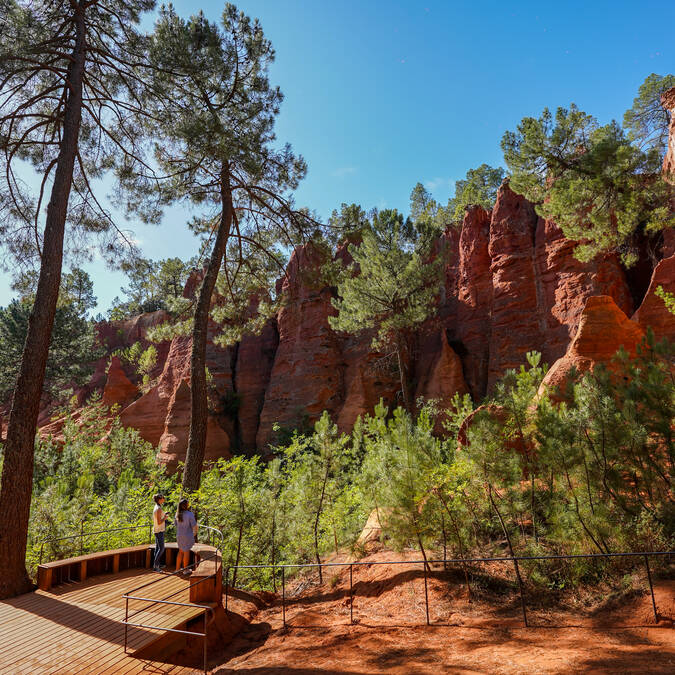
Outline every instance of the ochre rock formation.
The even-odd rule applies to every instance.
[[[600,256],[584,264],[574,257],[575,242],[566,239],[555,223],[540,218],[531,204],[511,190],[507,181],[500,187],[493,211],[469,206],[461,227],[448,227],[434,247],[433,256],[443,255],[444,273],[437,292],[437,311],[414,335],[413,390],[416,396],[448,403],[455,393],[469,393],[478,404],[507,369],[525,364],[527,351],[540,351],[545,362],[553,364],[544,382],[552,388],[566,382],[572,366],[583,373],[598,362],[609,363],[620,345],[632,352],[650,325],[658,338],[675,339],[675,322],[653,290],[659,285],[675,293],[675,230],[664,232],[661,243],[652,247],[662,259],[654,268],[645,245],[640,274],[625,273],[615,255]],[[335,289],[322,284],[319,273],[329,254],[312,243],[296,248],[277,289],[285,299],[281,309],[258,335],[247,335],[235,346],[223,349],[214,343],[220,327],[211,321],[207,346],[207,364],[212,382],[207,447],[207,459],[238,452],[267,454],[275,439],[274,424],[288,429],[307,428],[327,409],[342,431],[349,431],[359,415],[369,414],[381,398],[387,405],[401,404],[399,378],[393,356],[376,352],[371,346],[372,334],[347,335],[334,332],[329,325]],[[148,391],[137,399],[138,376],[114,359],[107,376],[106,367],[112,352],[140,341],[146,348],[148,330],[169,318],[165,312],[153,312],[132,319],[98,324],[99,338],[109,353],[96,364],[91,383],[77,394],[81,401],[93,390],[103,391],[105,401],[122,405],[121,423],[138,429],[141,436],[159,448],[159,459],[172,466],[185,457],[189,424],[190,337],[178,337],[157,346],[158,358]],[[202,276],[197,270],[184,289],[186,297],[194,295]],[[348,265],[351,258],[346,243],[333,256]],[[40,424],[49,422],[49,410],[44,410]]]
[[[138,394],[138,389],[125,374],[118,356],[112,356],[108,370],[107,377],[103,392],[102,401],[105,405],[110,406],[116,405],[124,407],[133,401]]]
[[[629,319],[610,296],[593,296],[588,299],[584,308],[576,335],[565,355],[555,362],[546,375],[540,388],[540,395],[546,388],[555,398],[563,392],[573,368],[579,376],[589,371],[599,362],[611,367],[612,358],[621,347],[634,357],[636,349],[646,333],[641,325]]]
[[[189,431],[190,411],[189,367],[192,342],[190,337],[180,336],[173,339],[165,362],[163,371],[156,385],[121,412],[120,418],[123,425],[138,429],[140,436],[154,445],[160,445],[159,460],[173,467],[177,462],[185,459]],[[229,350],[219,348],[209,341],[207,348],[207,362],[216,390],[232,385],[229,373]],[[229,456],[230,438],[213,417],[209,417],[207,432],[205,459]],[[217,330],[215,326],[210,326],[209,336]]]
[[[343,386],[339,340],[328,324],[328,317],[336,313],[331,303],[332,290],[316,282],[316,274],[325,261],[325,255],[311,243],[304,247],[296,248],[291,257],[282,289],[287,301],[278,314],[279,342],[261,414],[257,436],[257,447],[262,450],[274,438],[273,427],[276,423],[282,427],[295,426],[304,420],[316,420],[324,409],[336,415],[342,400]]]
[[[419,378],[416,394],[416,398],[422,397],[427,400],[435,399],[441,407],[448,407],[452,398],[457,393],[462,395],[468,392],[463,373],[462,363],[459,357],[449,344],[446,332],[442,330],[439,336],[441,344],[440,353],[432,366]]]
[[[632,319],[640,324],[644,328],[651,327],[658,339],[666,338],[675,342],[675,316],[667,308],[663,300],[654,294],[658,287],[662,287],[664,291],[675,294],[675,255],[659,262],[654,271],[651,282],[644,299],[638,310],[633,315]]]
[[[672,177],[675,184],[675,88],[671,88],[664,93],[661,98],[661,103],[664,109],[670,111],[671,115],[670,122],[668,146],[663,165],[663,173],[668,177]]]
[[[612,254],[597,256],[592,262],[582,263],[574,257],[575,242],[565,238],[560,228],[551,221],[539,218],[537,226],[535,241],[535,263],[537,284],[539,291],[539,311],[543,317],[542,328],[544,339],[537,351],[541,352],[544,361],[550,364],[562,356],[577,331],[583,309],[588,298],[595,295],[609,295],[626,314],[632,313],[632,299],[625,275],[617,256]]]
[[[458,259],[459,263],[458,277],[455,292],[457,299],[456,315],[450,319],[456,321],[456,335],[464,350],[464,374],[469,390],[476,399],[482,396],[487,388],[487,380],[489,356],[489,340],[491,328],[492,286],[491,261],[489,251],[491,213],[478,206],[470,208],[465,215],[459,241]]]
[[[534,249],[535,234],[538,218],[532,205],[523,197],[513,192],[506,181],[499,190],[492,216],[488,249],[491,260],[492,292],[491,332],[489,345],[488,390],[492,387],[506,369],[515,368],[524,362],[524,356],[527,351],[534,349],[540,350],[544,341],[545,327],[535,272]]]
[[[244,335],[238,346],[236,361],[235,386],[236,395],[233,399],[237,408],[237,418],[239,433],[239,446],[241,450],[251,454],[255,452],[259,423],[279,342],[279,336],[276,320],[270,320],[259,335]]]
[[[159,442],[159,449],[158,460],[173,470],[179,461],[184,461],[188,444],[190,421],[191,395],[188,379],[183,379],[173,393],[168,408],[163,432]],[[228,435],[210,414],[207,420],[207,429],[206,446],[204,460],[207,461],[230,456],[230,439]]]

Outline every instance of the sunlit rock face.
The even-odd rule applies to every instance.
[[[574,257],[575,242],[567,239],[554,222],[542,219],[528,201],[503,182],[492,211],[470,205],[460,226],[448,226],[434,246],[432,256],[443,256],[443,275],[438,288],[436,311],[414,335],[413,391],[417,398],[434,399],[446,406],[456,393],[469,393],[478,404],[507,369],[526,364],[527,351],[538,351],[551,368],[545,385],[564,385],[572,366],[583,372],[599,362],[608,363],[620,345],[632,352],[650,325],[658,337],[675,338],[675,320],[655,293],[657,286],[675,293],[675,232],[664,232],[655,261],[644,250],[640,275],[626,274],[616,255],[606,254],[583,264]],[[371,348],[372,334],[348,335],[334,332],[329,325],[336,289],[322,284],[320,270],[331,254],[311,243],[296,248],[277,287],[285,302],[259,335],[248,335],[231,348],[217,346],[218,325],[211,321],[206,355],[212,389],[207,439],[207,459],[238,453],[269,455],[270,447],[293,428],[309,428],[326,409],[342,431],[348,432],[358,417],[372,412],[379,400],[390,406],[401,404],[400,383],[394,358]],[[190,337],[178,337],[157,345],[158,360],[142,396],[140,377],[125,364],[109,357],[113,351],[139,342],[148,347],[148,330],[169,318],[165,312],[155,312],[123,321],[98,324],[99,338],[109,353],[96,363],[91,383],[77,393],[81,402],[96,389],[103,394],[104,404],[120,406],[122,424],[138,429],[141,436],[159,448],[158,458],[172,468],[186,456],[190,413]],[[193,297],[202,274],[195,272],[187,283],[184,296]],[[352,262],[346,242],[332,258]],[[56,431],[45,408],[40,423],[46,431]],[[673,138],[671,145],[663,170],[673,166]],[[675,102],[675,90],[669,91],[663,100]],[[257,306],[252,298],[250,312]]]
[[[675,185],[675,88],[671,88],[664,93],[661,98],[661,103],[664,109],[668,110],[671,114],[669,132],[668,146],[663,165],[663,172]]]
[[[554,363],[544,378],[540,390],[548,389],[554,398],[560,398],[565,389],[572,372],[578,377],[591,370],[599,363],[612,367],[612,360],[618,350],[622,348],[632,356],[636,355],[637,347],[645,335],[645,330],[640,324],[628,318],[610,296],[590,296],[587,301],[583,311],[577,332],[565,355]]]
[[[675,294],[675,254],[659,262],[654,271],[650,285],[642,303],[632,318],[644,328],[651,327],[658,338],[667,338],[671,341],[675,341],[675,316],[668,309],[663,300],[654,293],[660,287],[668,293]]]

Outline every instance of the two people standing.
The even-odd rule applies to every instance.
[[[176,572],[189,567],[189,553],[195,543],[195,538],[198,528],[194,513],[190,510],[189,499],[180,499],[175,519],[176,531],[176,539],[178,546],[178,552],[176,562]],[[171,523],[162,507],[165,500],[163,495],[159,494],[154,496],[155,506],[153,512],[153,527],[155,535],[155,545],[154,571],[161,571],[160,561],[165,549],[164,537],[167,522]],[[189,575],[190,571],[185,570],[184,574]]]

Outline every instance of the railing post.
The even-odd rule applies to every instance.
[[[124,652],[127,653],[127,647],[128,625],[128,605],[129,599],[127,598],[129,597],[125,598],[125,624],[124,647]]]
[[[282,609],[283,623],[284,629],[286,626],[286,619],[285,596],[285,569],[286,568],[282,567]]]
[[[207,616],[204,612],[204,626],[203,649],[203,657],[204,675],[207,675],[207,641],[208,629]]]
[[[354,565],[350,564],[350,624],[353,624],[353,566]]]
[[[654,616],[657,623],[659,621],[658,616],[654,593],[653,586],[649,564],[648,557],[646,554],[644,557],[648,578],[650,589]]]
[[[424,577],[425,604],[426,612],[426,624],[430,626],[429,607],[428,593],[427,572],[427,566],[426,562],[423,563]]]

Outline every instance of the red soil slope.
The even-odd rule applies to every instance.
[[[461,571],[434,571],[429,578],[430,627],[425,625],[424,581],[420,565],[354,567],[354,625],[349,625],[349,569],[327,573],[323,589],[309,576],[295,581],[287,590],[287,629],[283,629],[280,605],[258,610],[238,599],[230,603],[230,610],[251,617],[251,622],[215,661],[221,664],[212,671],[221,675],[231,673],[305,675],[319,673],[354,675],[361,673],[433,674],[442,673],[675,673],[675,582],[660,580],[656,582],[656,598],[660,621],[655,624],[649,593],[623,597],[609,589],[607,598],[591,602],[580,595],[555,603],[545,595],[528,599],[529,628],[524,628],[516,589],[503,592],[504,584],[476,583],[473,601],[468,603]],[[512,575],[508,565],[492,564],[490,575],[510,580]],[[399,555],[381,552],[368,557],[364,561],[393,560]]]

